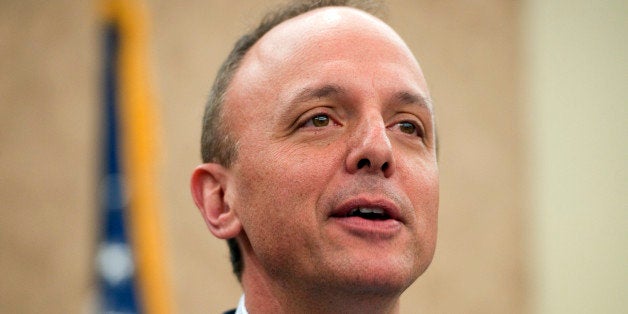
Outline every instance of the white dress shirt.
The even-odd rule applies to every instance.
[[[248,314],[248,312],[245,306],[245,298],[244,294],[243,294],[240,299],[235,314]]]

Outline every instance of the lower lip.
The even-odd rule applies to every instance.
[[[380,220],[373,220],[365,219],[355,216],[351,217],[331,217],[331,220],[335,223],[339,224],[341,228],[354,235],[362,237],[372,237],[385,239],[395,236],[401,229],[402,225],[400,221],[392,219]]]

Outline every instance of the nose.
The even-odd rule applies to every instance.
[[[361,172],[372,174],[380,174],[387,178],[391,176],[395,170],[395,163],[392,151],[392,147],[387,134],[387,130],[383,120],[381,117],[361,120],[351,134],[348,143],[348,152],[346,160],[346,168],[349,173],[354,174]]]

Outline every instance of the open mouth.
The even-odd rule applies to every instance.
[[[364,235],[369,235],[377,234],[378,238],[384,235],[391,235],[396,233],[404,223],[400,208],[394,203],[383,197],[356,197],[342,202],[331,211],[329,217],[334,219],[334,221],[349,229],[353,233]]]
[[[384,220],[391,219],[390,215],[387,214],[385,210],[380,208],[362,207],[358,207],[349,211],[344,217],[357,217],[369,220]]]
[[[354,236],[369,239],[369,241],[376,241],[394,238],[402,229],[403,221],[401,217],[399,208],[393,203],[383,198],[372,200],[366,200],[363,198],[356,198],[343,203],[334,210],[330,216],[333,220],[335,226],[339,226],[343,230]]]

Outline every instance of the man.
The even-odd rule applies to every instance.
[[[206,109],[202,139],[203,163],[194,170],[191,182],[192,195],[210,230],[216,237],[229,240],[234,270],[241,282],[244,294],[237,311],[255,313],[397,313],[401,293],[423,273],[432,260],[436,239],[438,200],[438,171],[436,159],[433,111],[427,86],[419,65],[402,39],[385,23],[362,10],[345,6],[347,1],[319,1],[314,3],[296,4],[268,16],[258,28],[240,40],[219,72]]]

